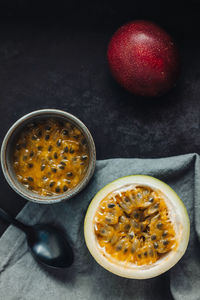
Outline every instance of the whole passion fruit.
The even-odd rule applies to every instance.
[[[141,175],[133,175],[118,179],[109,184],[99,191],[93,199],[89,207],[85,218],[84,229],[85,240],[88,248],[93,257],[102,267],[115,274],[126,278],[143,279],[151,278],[159,275],[168,270],[178,262],[185,252],[188,244],[190,228],[189,218],[185,207],[183,203],[174,191],[165,183],[153,177]]]
[[[177,48],[173,40],[168,33],[154,23],[148,21],[139,20],[128,23],[119,28],[113,36],[108,46],[107,56],[110,69],[113,76],[118,82],[121,85],[130,92],[141,96],[152,97],[160,96],[170,90],[174,86],[179,73],[179,56]]]

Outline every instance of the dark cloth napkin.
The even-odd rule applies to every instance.
[[[48,222],[62,225],[66,231],[73,246],[75,257],[74,263],[68,270],[49,270],[36,263],[28,250],[24,234],[11,225],[0,239],[0,300],[40,300],[112,300],[119,299],[128,300],[150,300],[164,299],[196,300],[200,298],[200,174],[199,156],[195,154],[189,154],[180,156],[158,159],[113,159],[97,161],[95,175],[85,190],[74,198],[60,204],[48,205],[40,205],[32,203],[28,203],[18,216],[18,219],[29,224]],[[88,251],[84,242],[83,229],[84,217],[89,203],[98,190],[108,183],[120,177],[133,174],[147,174],[158,178],[169,184],[177,193],[186,205],[190,217],[191,229],[189,246],[184,256],[170,271],[156,278],[145,280],[132,280],[119,277],[107,271],[97,264]]]

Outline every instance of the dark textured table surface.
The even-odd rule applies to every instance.
[[[199,101],[200,83],[200,42],[199,38],[200,6],[198,1],[127,1],[120,2],[114,1],[99,1],[46,1],[42,4],[38,1],[0,1],[0,130],[0,139],[1,143],[8,129],[18,118],[31,111],[42,108],[56,108],[65,110],[79,117],[89,128],[94,138],[97,152],[97,159],[120,157],[163,157],[199,151],[200,139],[200,105]],[[106,57],[107,44],[114,31],[124,23],[134,19],[148,19],[158,23],[172,35],[179,45],[182,61],[182,73],[176,88],[166,95],[158,99],[145,100],[129,94],[115,83],[109,72]],[[1,194],[1,206],[14,215],[20,210],[25,203],[7,184],[1,172],[0,176]],[[0,223],[0,235],[5,230],[6,224]]]

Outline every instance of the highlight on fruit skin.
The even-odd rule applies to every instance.
[[[94,197],[89,206],[85,217],[84,228],[84,233],[86,244],[91,254],[100,265],[109,271],[117,275],[128,278],[139,279],[145,279],[157,276],[165,272],[175,265],[185,253],[189,241],[190,225],[187,211],[183,203],[176,193],[165,183],[153,177],[142,175],[132,175],[117,179],[104,187]]]
[[[131,93],[146,97],[157,97],[164,94],[174,87],[180,72],[180,61],[178,49],[174,41],[168,33],[157,25],[152,22],[143,20],[135,20],[120,27],[114,34],[109,43],[107,53],[108,62],[111,73],[118,83]]]

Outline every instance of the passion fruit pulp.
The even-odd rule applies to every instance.
[[[123,277],[139,279],[144,279],[157,276],[170,269],[183,255],[188,245],[190,225],[188,215],[184,204],[173,190],[163,182],[153,177],[141,175],[134,175],[121,178],[109,184],[97,193],[93,199],[89,207],[85,218],[84,231],[86,243],[89,250],[97,262],[109,271]]]

